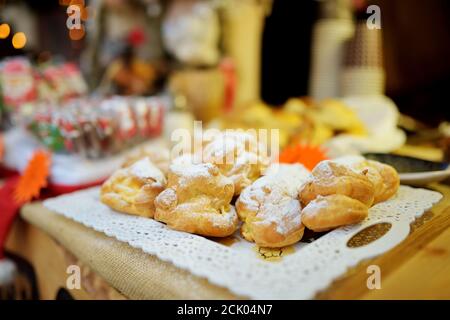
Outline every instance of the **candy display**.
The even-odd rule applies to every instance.
[[[3,97],[4,102],[6,106],[14,110],[16,110],[20,108],[22,104],[36,100],[37,96],[36,85],[34,81],[32,67],[29,61],[24,58],[13,58],[7,59],[1,64],[1,78]]]
[[[46,65],[41,68],[40,72],[43,76],[40,81],[45,80],[50,86],[55,93],[57,99],[67,99],[75,97],[83,96],[87,94],[87,85],[84,80],[78,68],[75,64],[71,63],[64,63],[58,65],[54,64],[50,64]]]
[[[0,63],[0,111],[2,127],[7,127],[13,123],[22,125],[26,117],[30,116],[39,105],[43,103],[61,103],[74,98],[86,96],[88,90],[87,85],[78,67],[73,63],[62,63],[58,64],[50,62],[40,65],[33,65],[30,60],[24,57],[6,59]]]
[[[52,151],[58,153],[79,154],[88,158],[97,158],[114,154],[129,147],[139,144],[149,138],[157,136],[161,133],[164,107],[162,99],[156,98],[127,98],[118,96],[106,99],[90,98],[72,100],[61,106],[51,105],[40,106],[28,121],[27,127],[44,145]]]

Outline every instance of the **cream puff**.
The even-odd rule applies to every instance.
[[[165,223],[171,228],[177,230],[206,236],[221,237],[229,236],[235,232],[238,226],[238,220],[236,212],[234,208],[231,204],[234,192],[234,188],[233,181],[221,174],[220,170],[213,164],[209,163],[203,164],[204,163],[196,164],[181,161],[170,166],[169,170],[167,187],[155,200],[155,204],[156,210],[154,219]]]
[[[152,163],[148,157],[146,157],[135,162],[130,167],[121,168],[111,175],[111,177],[105,181],[101,188],[100,198],[103,203],[120,212],[147,217],[153,217],[155,212],[154,201],[157,195],[164,190],[166,182],[164,174]]]
[[[268,171],[266,175],[260,178],[243,190],[236,203],[236,207],[239,217],[243,222],[241,233],[246,240],[253,242],[262,247],[281,247],[290,245],[299,241],[303,237],[304,227],[301,221],[301,207],[298,198],[298,189],[307,178],[310,172],[299,164],[280,164],[271,167]]]

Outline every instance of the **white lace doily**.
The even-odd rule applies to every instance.
[[[369,218],[360,224],[343,227],[330,232],[311,243],[301,242],[294,246],[296,251],[277,262],[262,261],[254,249],[254,245],[243,240],[227,246],[200,236],[171,230],[164,225],[151,219],[117,213],[101,203],[99,199],[99,188],[89,189],[47,200],[43,203],[47,208],[103,233],[158,257],[162,260],[167,261],[196,275],[208,279],[211,283],[227,288],[236,294],[256,299],[309,299],[314,297],[316,293],[330,285],[333,280],[345,273],[348,268],[354,266],[364,259],[373,257],[389,250],[406,238],[410,230],[410,223],[429,209],[442,198],[442,194],[427,190],[401,186],[398,193],[393,199],[370,208]],[[347,242],[360,231],[370,226],[383,222],[392,224],[390,230],[382,237],[365,246],[354,248],[347,247]]]

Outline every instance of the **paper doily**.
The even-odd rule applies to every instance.
[[[227,246],[200,236],[172,230],[154,220],[115,212],[99,201],[99,188],[93,188],[47,200],[43,203],[47,208],[105,234],[171,263],[196,275],[207,279],[212,283],[226,288],[239,295],[255,299],[309,299],[314,297],[317,292],[329,286],[331,282],[364,259],[371,258],[389,250],[406,238],[410,231],[410,223],[429,209],[442,198],[442,194],[427,190],[401,186],[397,195],[389,201],[379,204],[370,209],[369,217],[362,223],[333,230],[311,243],[298,243],[295,247],[295,252],[286,256],[279,262],[268,262],[260,259],[253,249],[254,245],[243,240]],[[390,223],[391,227],[385,235],[365,246],[350,249],[346,244],[355,234],[368,227],[379,223]]]

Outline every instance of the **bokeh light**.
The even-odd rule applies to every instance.
[[[14,35],[12,39],[12,44],[15,49],[22,49],[26,44],[27,40],[26,36],[23,32],[19,32],[15,34]]]
[[[80,40],[84,37],[85,33],[84,27],[82,25],[80,29],[72,29],[69,31],[69,35],[70,39],[75,41]]]
[[[10,27],[9,25],[5,23],[6,24],[1,24],[0,27],[0,39],[4,39],[8,37],[10,33]]]
[[[83,6],[84,8],[85,4],[84,0],[71,0],[69,5],[77,5],[82,8]]]
[[[80,11],[81,15],[80,16],[83,21],[86,21],[89,17],[89,7],[80,7]]]

